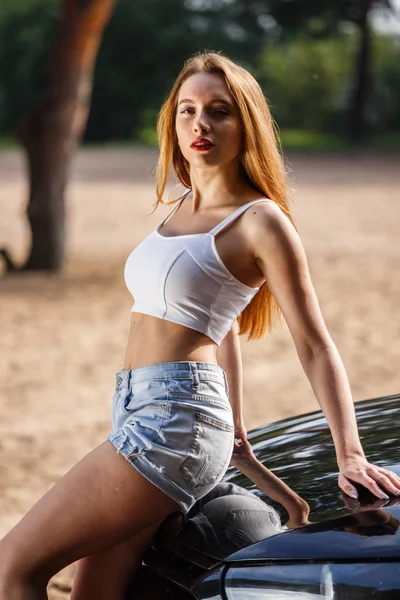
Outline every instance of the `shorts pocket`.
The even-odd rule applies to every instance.
[[[134,383],[131,389],[127,389],[121,407],[126,414],[130,414],[140,408],[154,401],[159,401],[166,400],[166,395],[165,382],[162,380],[150,379]]]
[[[217,484],[224,474],[229,464],[231,458],[233,447],[233,437],[234,427],[229,423],[224,422],[199,412],[194,413],[193,427],[189,445],[188,453],[179,466],[179,472],[181,476],[190,488],[203,488],[212,487]]]
[[[124,425],[129,427],[135,434],[135,438],[138,446],[142,448],[148,448],[159,439],[161,430],[165,420],[169,418],[170,412],[170,404],[166,398],[165,387],[163,380],[150,379],[138,382],[135,382],[131,389],[123,397],[120,405],[122,412],[122,421]]]

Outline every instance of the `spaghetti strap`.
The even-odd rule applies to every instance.
[[[220,223],[209,232],[212,236],[216,235],[224,229],[250,207],[256,203],[265,202],[273,202],[273,200],[266,198],[259,198],[241,206]]]
[[[160,224],[157,227],[157,231],[161,229],[162,227],[173,213],[180,207],[182,203],[192,190],[190,189],[179,199],[178,199],[172,208],[167,214]]]

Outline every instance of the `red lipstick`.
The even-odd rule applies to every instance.
[[[198,151],[206,151],[211,149],[214,145],[211,141],[206,138],[202,137],[203,138],[198,138],[191,143],[190,147],[195,150]]]

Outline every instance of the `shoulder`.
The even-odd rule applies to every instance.
[[[289,219],[286,216],[277,203],[267,198],[266,198],[261,201],[254,204],[247,209],[245,213],[246,223],[246,227],[251,228],[253,233],[267,229],[273,230],[284,226],[286,222],[291,224]]]
[[[298,239],[298,235],[294,226],[290,220],[281,209],[276,202],[270,200],[255,204],[247,209],[244,219],[244,225],[247,236],[256,254],[260,247],[273,249],[274,246],[288,243],[291,240]]]

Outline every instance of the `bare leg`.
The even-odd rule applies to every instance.
[[[73,585],[71,600],[117,600],[125,598],[129,584],[141,564],[143,555],[150,546],[161,522],[160,520],[124,542],[80,560],[77,564]]]
[[[0,543],[0,600],[41,600],[47,598],[45,589],[50,577],[69,564],[83,558],[125,541],[180,509],[177,503],[152,484],[129,464],[124,457],[117,453],[113,445],[107,441],[94,450],[69,471],[26,515]]]

